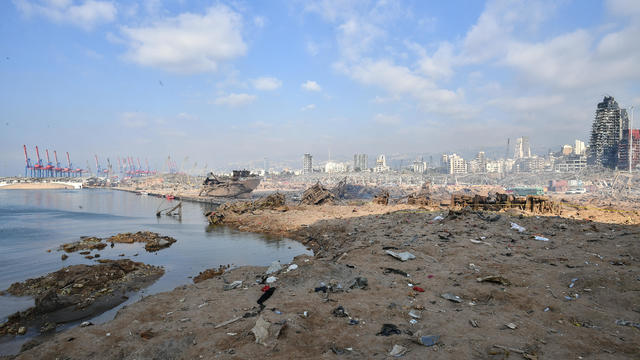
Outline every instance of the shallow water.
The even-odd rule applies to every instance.
[[[120,259],[125,258],[165,267],[165,274],[151,286],[132,296],[125,304],[138,300],[141,296],[169,290],[183,284],[191,283],[189,276],[194,276],[203,270],[225,264],[237,266],[248,265],[267,265],[276,260],[289,263],[294,256],[309,252],[300,243],[287,239],[237,231],[224,227],[209,227],[203,214],[210,205],[184,202],[182,220],[169,216],[155,217],[155,211],[177,205],[177,200],[169,201],[155,197],[137,195],[121,191],[97,189],[78,190],[0,190],[0,291],[8,288],[12,283],[40,276],[72,264],[93,264],[95,260],[89,260],[77,253],[71,253],[66,261],[61,260],[62,251],[56,250],[62,243],[79,240],[81,236],[107,237],[119,233],[146,230],[174,237],[179,240],[170,247],[155,253],[145,252],[143,244],[115,244],[114,248],[108,247],[99,252],[102,259]],[[32,305],[32,299],[0,296],[0,322],[5,321],[7,316]],[[0,354],[14,353],[19,337],[14,340],[0,339]],[[96,323],[110,320],[121,306],[91,320]],[[28,335],[37,335],[37,330],[30,329]],[[124,253],[124,257],[117,256]]]

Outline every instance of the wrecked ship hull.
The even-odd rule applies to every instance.
[[[253,177],[244,179],[224,181],[217,184],[212,184],[204,186],[199,196],[218,197],[236,197],[250,193],[257,188],[261,180],[259,177]]]

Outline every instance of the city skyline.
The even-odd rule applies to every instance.
[[[167,157],[215,169],[231,168],[234,164],[262,164],[267,156],[272,164],[297,161],[306,151],[321,159],[328,150],[347,161],[356,153],[370,154],[437,154],[443,152],[499,152],[507,138],[529,137],[534,153],[589,138],[595,104],[607,93],[615,97],[623,109],[640,103],[640,48],[635,40],[640,34],[640,3],[620,0],[586,2],[504,1],[434,3],[369,1],[270,2],[266,3],[193,1],[183,2],[56,1],[16,0],[0,3],[2,27],[1,88],[0,175],[17,175],[25,168],[21,145],[71,153],[74,165],[83,167],[97,155],[101,159],[129,156],[146,158],[160,171]]]

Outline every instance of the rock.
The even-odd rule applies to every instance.
[[[392,349],[389,354],[391,356],[396,357],[400,357],[405,354],[408,350],[406,347],[399,345],[396,344]]]
[[[55,330],[57,325],[54,323],[50,322],[46,322],[46,323],[42,325],[40,329],[40,333],[44,334],[45,333],[51,332]]]
[[[27,331],[27,328],[23,326],[22,326],[18,328],[17,334],[20,335],[25,335]]]
[[[480,277],[476,279],[479,282],[488,282],[497,283],[502,285],[507,286],[511,285],[510,281],[504,277],[503,276],[493,275],[489,275],[491,276]]]
[[[360,289],[366,289],[368,286],[368,279],[364,277],[357,277],[354,281],[349,287],[351,289],[357,288]]]
[[[279,272],[282,268],[282,267],[279,260],[272,262],[265,273],[268,275]]]
[[[63,261],[67,259],[68,257],[68,255],[64,254],[61,255],[61,260],[63,260]]]
[[[403,261],[403,262],[408,260],[415,259],[415,256],[412,254],[408,252],[404,252],[398,253],[395,252],[390,250],[386,250],[386,254],[387,254],[399,260]]]
[[[272,323],[264,319],[264,318],[261,314],[257,319],[255,324],[251,331],[254,335],[257,343],[266,346],[274,346],[279,336],[281,331],[285,326],[287,322],[277,323]]]

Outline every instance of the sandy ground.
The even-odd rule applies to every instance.
[[[426,209],[404,205],[388,206],[368,204],[360,206],[291,206],[277,210],[263,210],[225,218],[228,224],[243,230],[283,234],[309,245],[315,252],[315,257],[299,256],[293,261],[299,268],[274,274],[277,279],[273,296],[264,302],[265,309],[258,313],[265,268],[243,267],[194,285],[186,285],[166,293],[156,294],[119,311],[115,319],[105,324],[75,329],[56,334],[52,339],[18,355],[19,359],[67,358],[72,359],[143,359],[253,358],[386,359],[395,344],[406,348],[405,359],[434,359],[620,359],[639,358],[640,329],[627,325],[640,322],[640,215],[633,211],[623,212],[566,207],[562,217],[533,216],[517,212],[448,214],[446,209]],[[270,324],[264,345],[257,343],[252,327],[265,321]],[[416,258],[403,262],[386,254],[386,250],[411,252]],[[439,335],[437,344],[429,347],[416,342],[417,335]],[[377,335],[385,323],[397,326],[399,334]],[[244,281],[240,288],[224,291],[224,285],[237,280]],[[476,279],[496,275],[504,283],[480,282]],[[350,287],[358,277],[367,279],[367,288]],[[347,312],[346,318],[333,315],[339,305]],[[459,303],[442,298],[447,293],[461,297]],[[325,283],[338,291],[313,291]],[[512,221],[527,229],[523,232],[511,229]],[[410,277],[384,270],[388,268],[406,272]],[[412,325],[410,312],[419,317]],[[413,291],[413,286],[420,286],[425,292]],[[536,234],[550,241],[534,240]],[[443,214],[443,221],[433,218]]]
[[[9,190],[10,189],[33,190],[37,190],[60,189],[74,189],[74,187],[70,185],[63,184],[57,183],[20,183],[16,184],[11,184],[3,186],[0,186],[0,190],[5,189]]]

